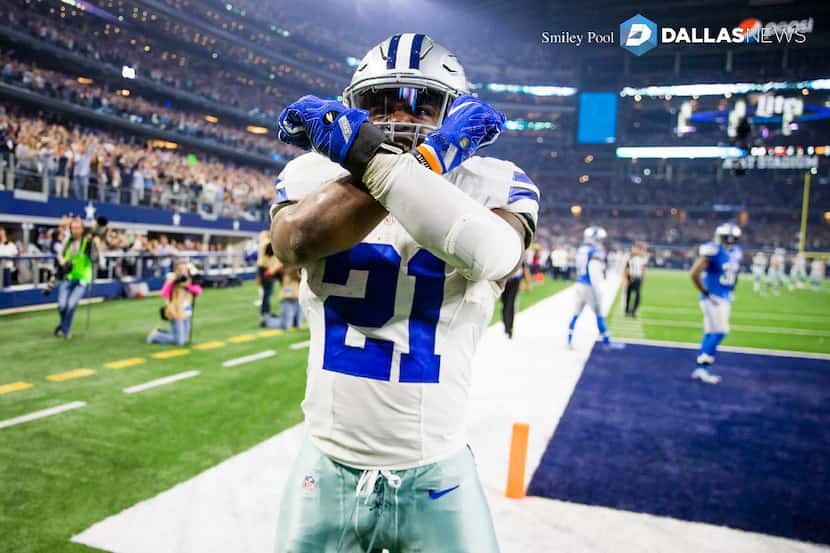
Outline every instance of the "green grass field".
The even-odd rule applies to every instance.
[[[304,393],[306,349],[289,349],[290,344],[309,340],[305,330],[276,335],[260,332],[253,284],[239,288],[207,291],[197,304],[193,346],[175,357],[160,360],[152,355],[180,348],[146,345],[145,336],[158,321],[159,298],[93,304],[91,331],[84,333],[84,306],[77,313],[74,339],[67,342],[50,336],[58,317],[54,310],[0,317],[0,332],[5,338],[0,344],[0,386],[24,382],[32,387],[0,394],[0,421],[74,401],[87,402],[84,408],[0,430],[0,550],[18,553],[94,551],[67,540],[92,524],[167,489],[301,421],[300,402]],[[133,395],[121,392],[126,387],[194,369],[202,371],[199,376]],[[519,295],[520,310],[566,287],[549,281]],[[276,357],[228,368],[221,362],[270,349],[277,351]],[[52,382],[46,377],[84,368],[95,372],[87,376]],[[121,368],[106,368],[107,364],[127,359],[141,360]],[[199,345],[218,341],[214,349],[202,350]]]
[[[808,289],[782,290],[780,296],[771,295],[763,296],[753,291],[752,275],[741,274],[730,319],[731,330],[723,345],[822,353],[830,353],[830,288],[826,284],[819,292]],[[648,274],[637,319],[624,318],[624,296],[619,294],[609,315],[609,323],[613,336],[620,338],[643,338],[653,340],[697,343],[702,337],[702,315],[698,302],[699,295],[694,288],[687,273],[680,271],[650,270]]]

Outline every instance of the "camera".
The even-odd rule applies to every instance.
[[[58,264],[54,274],[48,281],[43,291],[43,295],[47,296],[51,293],[61,280],[63,280],[67,274],[71,272],[73,268],[71,260],[63,265]]]

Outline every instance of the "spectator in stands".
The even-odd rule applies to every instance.
[[[560,278],[563,280],[569,280],[568,252],[563,244],[557,244],[555,248],[552,251],[550,257],[550,262],[552,270],[552,275],[554,279]]]
[[[73,168],[73,180],[72,185],[73,195],[76,199],[87,200],[90,174],[90,167],[92,159],[97,147],[97,139],[93,137],[84,139],[73,145],[73,155],[74,159]]]
[[[169,344],[184,345],[190,338],[190,334],[195,297],[201,295],[203,289],[197,284],[193,284],[187,260],[180,260],[176,262],[174,272],[168,275],[162,288],[161,295],[167,301],[162,309],[163,319],[169,321],[171,325],[171,330],[159,329],[154,330],[147,336],[147,343]]]
[[[166,272],[170,270],[172,263],[172,255],[175,255],[178,251],[175,245],[171,244],[167,235],[161,234],[158,241],[158,245],[153,248],[154,254],[159,257],[159,267]]]
[[[18,255],[18,250],[16,244],[8,240],[5,228],[0,226],[0,269],[2,269],[2,279],[0,279],[0,283],[4,288],[12,285],[12,279],[14,268],[14,259],[3,259],[4,256],[14,256]]]
[[[66,144],[61,144],[57,150],[57,155],[55,175],[55,195],[59,197],[68,197],[69,191],[69,178],[71,174],[72,156],[72,151]]]

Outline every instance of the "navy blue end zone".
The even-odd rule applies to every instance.
[[[621,352],[606,352],[594,348],[563,416],[530,483],[528,494],[573,502],[696,521],[813,542],[830,543],[830,361],[736,353],[719,353],[715,367],[724,380],[715,387],[690,380],[695,354],[694,350],[631,345]]]

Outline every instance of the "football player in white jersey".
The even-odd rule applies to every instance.
[[[806,284],[807,278],[806,259],[803,253],[799,252],[794,256],[790,270],[788,287],[791,291],[795,288],[804,288]]]
[[[811,262],[810,267],[810,280],[813,290],[816,291],[820,290],[825,274],[825,263],[823,259],[816,256]]]
[[[762,295],[766,295],[766,291],[763,285],[764,278],[767,270],[768,258],[767,254],[762,251],[758,251],[753,255],[752,262],[753,286],[753,291],[757,293],[761,293]]]
[[[786,250],[782,248],[776,248],[770,259],[770,263],[767,273],[767,287],[771,290],[774,295],[779,295],[783,284],[787,283],[786,271]]]
[[[474,156],[476,151],[498,139],[505,116],[469,94],[465,73],[455,56],[424,34],[400,34],[383,41],[363,58],[342,97],[345,105],[307,95],[285,109],[279,117],[280,139],[313,151],[290,162],[277,179],[277,200],[272,208],[272,240],[276,254],[285,264],[303,267],[300,300],[311,330],[304,412],[307,438],[291,473],[282,499],[276,549],[280,553],[389,551],[394,552],[497,552],[498,548],[489,511],[464,431],[471,381],[471,361],[479,339],[489,323],[502,282],[518,269],[537,225],[539,191],[524,172],[509,161]]]

